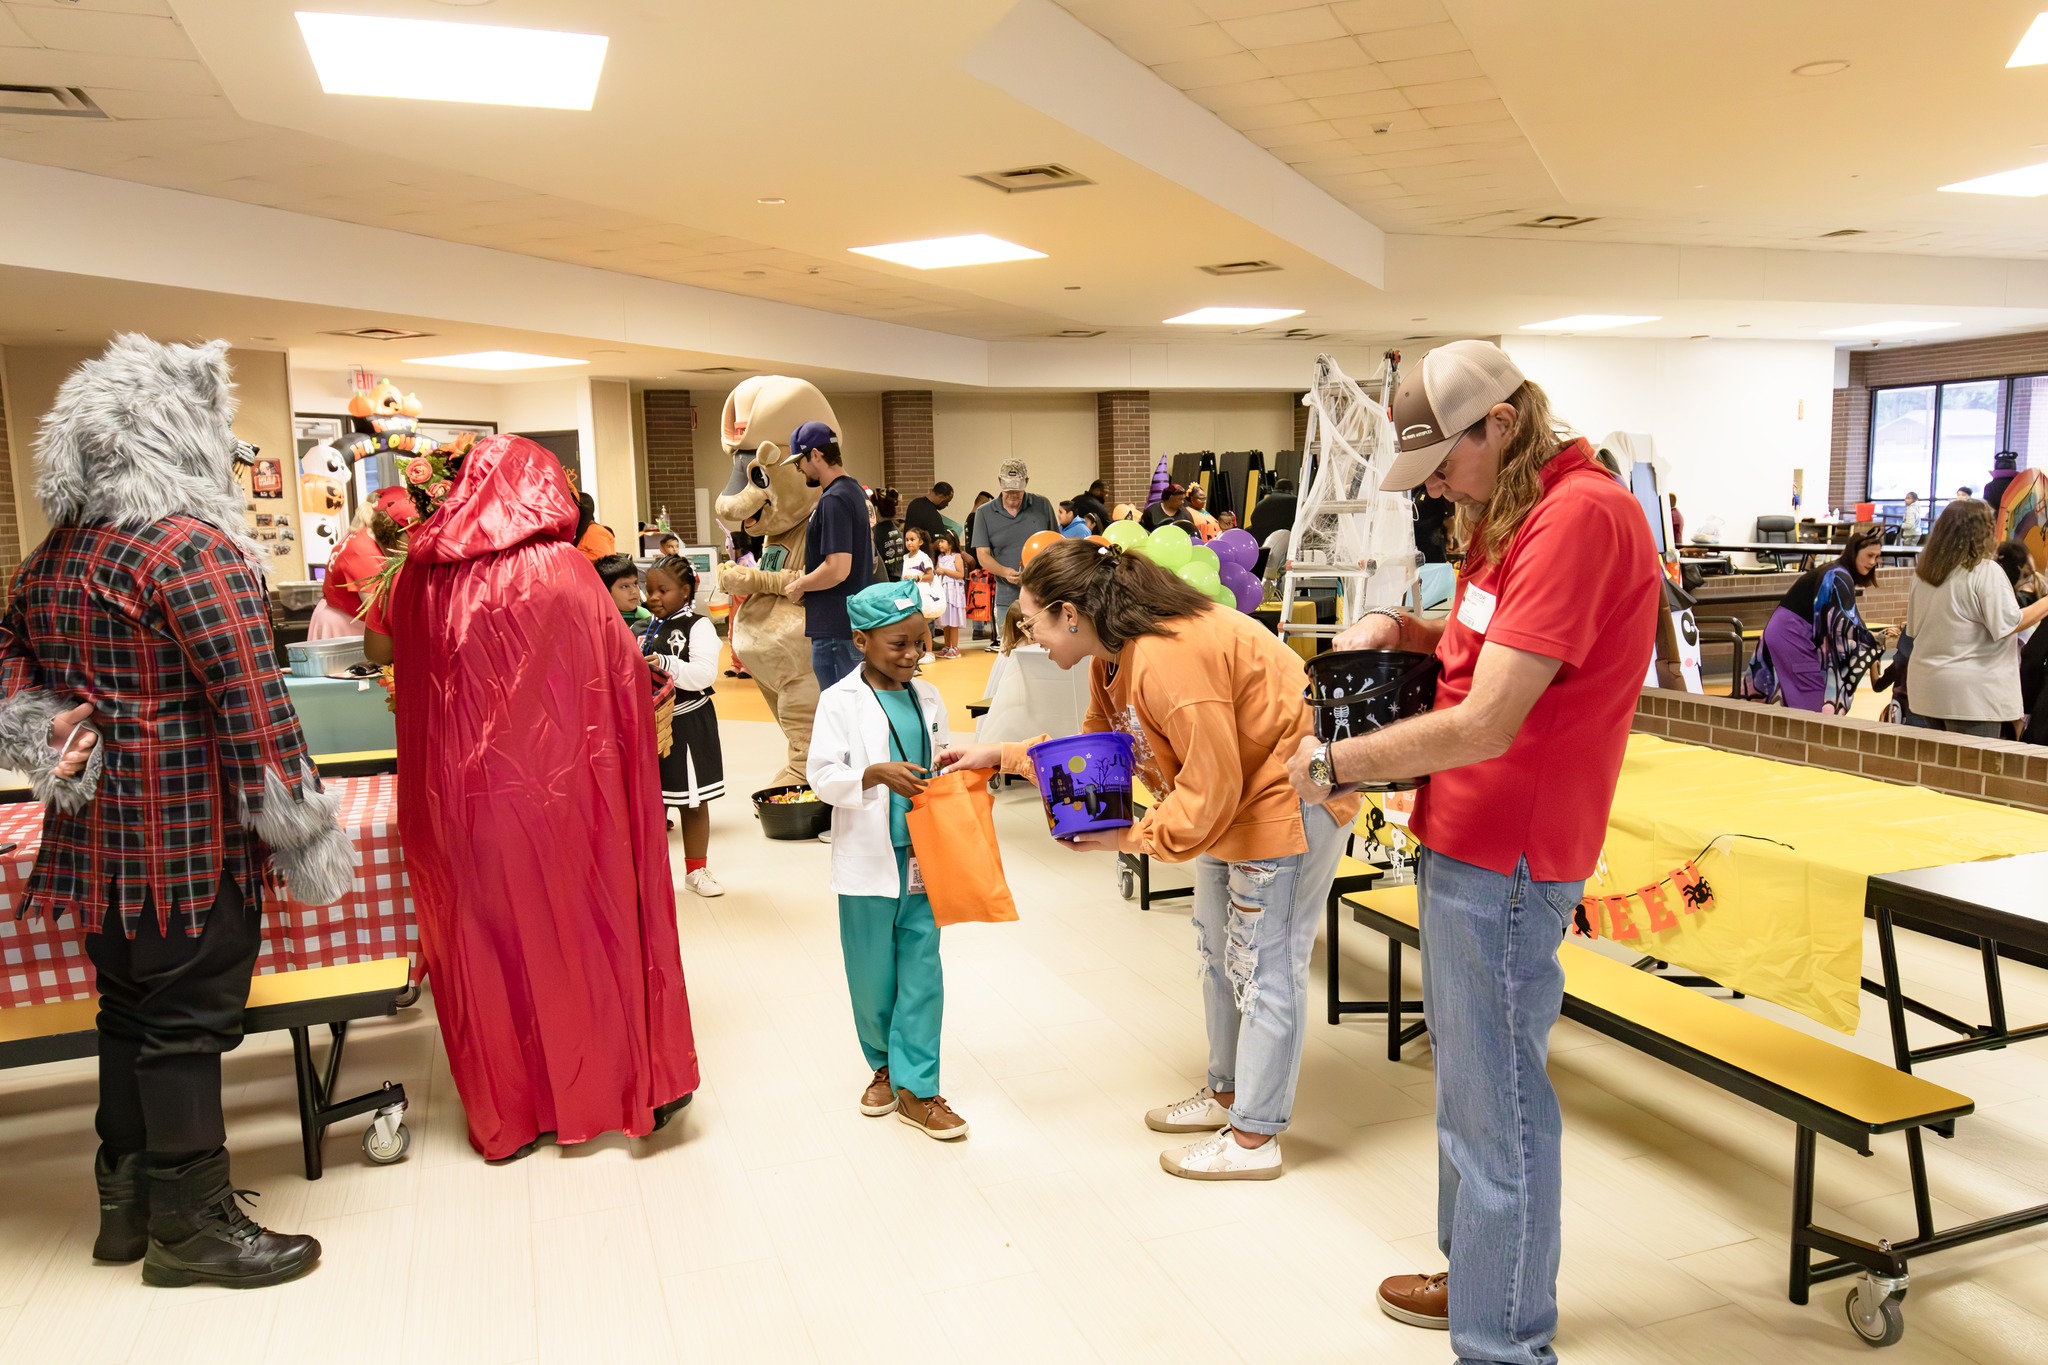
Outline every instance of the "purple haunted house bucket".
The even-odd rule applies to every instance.
[[[1034,767],[1052,835],[1062,839],[1093,831],[1126,827],[1132,824],[1132,783],[1134,747],[1131,736],[1117,731],[1104,731],[1048,740],[1032,746],[1028,753]]]

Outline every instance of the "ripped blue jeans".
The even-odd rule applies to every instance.
[[[1233,1126],[1246,1133],[1278,1134],[1289,1124],[1308,1018],[1307,977],[1314,943],[1344,841],[1344,831],[1322,806],[1301,807],[1308,847],[1305,852],[1278,859],[1229,863],[1204,855],[1194,860],[1194,924],[1197,931],[1209,1051],[1208,1084],[1212,1092],[1235,1092],[1230,1112]]]

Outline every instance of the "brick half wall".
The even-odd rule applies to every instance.
[[[1895,784],[1923,786],[1933,790],[2040,811],[2048,811],[2048,749],[2023,743],[1987,740],[1848,717],[1835,717],[1655,688],[1639,694],[1633,730],[1682,742],[1856,774]],[[1731,805],[1740,803],[1740,793],[1729,793]]]

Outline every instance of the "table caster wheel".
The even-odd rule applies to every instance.
[[[1118,871],[1118,890],[1121,897],[1126,900],[1131,900],[1136,898],[1137,885],[1135,873],[1129,867],[1120,867]]]
[[[400,1116],[402,1110],[392,1109],[379,1112],[362,1137],[362,1148],[367,1159],[373,1164],[383,1165],[396,1163],[405,1157],[410,1148],[410,1131]]]
[[[1901,1340],[1904,1330],[1902,1303],[1904,1289],[1887,1289],[1888,1281],[1881,1282],[1866,1274],[1854,1283],[1845,1301],[1846,1316],[1859,1338],[1872,1347],[1890,1346]]]

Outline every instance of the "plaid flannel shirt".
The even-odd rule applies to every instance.
[[[186,933],[199,936],[223,875],[235,877],[252,905],[270,855],[242,824],[263,806],[266,771],[276,773],[297,798],[311,761],[275,655],[267,595],[258,574],[225,536],[194,517],[174,516],[132,532],[99,525],[56,527],[18,571],[0,629],[0,689],[8,698],[29,687],[45,688],[66,702],[92,701],[106,756],[97,795],[79,815],[46,812],[40,853],[20,913],[77,914],[86,933],[99,932],[109,907],[118,907],[125,933],[133,937],[145,897],[152,897],[162,932],[175,912],[186,915]]]

